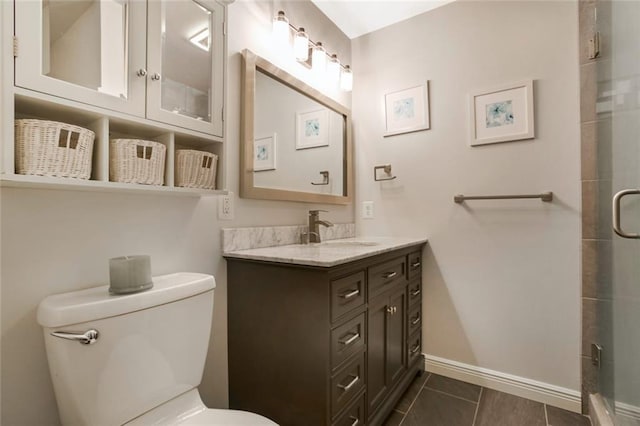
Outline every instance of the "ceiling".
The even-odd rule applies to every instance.
[[[446,4],[455,0],[326,0],[311,0],[318,8],[342,30],[348,37],[352,39],[387,26],[407,19]]]

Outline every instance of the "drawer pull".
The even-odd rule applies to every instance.
[[[411,264],[411,267],[415,269],[416,268],[420,267],[421,266],[421,262],[419,261],[414,262],[416,263]]]
[[[390,306],[386,308],[386,312],[392,315],[396,313],[397,311],[397,307],[395,306]]]
[[[346,385],[338,384],[338,387],[342,389],[345,392],[349,391],[359,380],[359,376],[354,376],[354,378]]]
[[[340,343],[344,345],[348,345],[360,338],[360,334],[359,333],[355,333],[349,338],[344,340],[340,340]]]
[[[387,279],[395,277],[397,274],[397,272],[393,271],[395,272],[388,272],[383,274],[383,278]]]
[[[356,296],[361,292],[359,291],[361,290],[357,289],[344,294],[340,295],[340,297],[346,300]]]
[[[348,417],[353,421],[351,425],[352,426],[357,426],[359,423],[359,419],[351,416],[352,417]]]
[[[410,350],[411,354],[415,354],[419,349],[420,348],[420,344],[418,343],[415,347]]]
[[[411,292],[411,296],[413,297],[418,296],[421,292],[420,288],[417,288],[417,289]]]
[[[419,323],[420,321],[420,315],[418,314],[415,319],[411,321],[411,325],[415,325]]]

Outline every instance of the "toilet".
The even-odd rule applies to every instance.
[[[43,327],[49,367],[62,423],[66,425],[241,425],[252,426],[277,424],[266,418],[250,412],[207,408],[201,400],[197,387],[201,382],[208,346],[213,310],[215,280],[213,276],[197,273],[177,273],[153,278],[153,288],[144,292],[126,295],[110,295],[106,286],[49,296],[40,303],[37,314],[38,323]]]

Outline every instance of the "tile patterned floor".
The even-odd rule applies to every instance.
[[[592,426],[589,418],[575,413],[541,403],[434,374],[426,373],[416,378],[385,422],[385,426],[584,426]]]

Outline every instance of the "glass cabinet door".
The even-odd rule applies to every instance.
[[[15,1],[15,28],[19,48],[16,60],[15,84],[20,87],[144,117],[145,107],[145,83],[146,3],[135,0],[44,0],[40,1]]]
[[[148,44],[147,50],[148,60],[147,94],[148,98],[147,111],[148,118],[207,133],[222,136],[223,68],[223,31],[224,7],[216,2],[209,0],[165,0],[148,2],[149,23]]]

